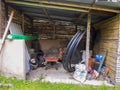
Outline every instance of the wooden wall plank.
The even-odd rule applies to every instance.
[[[40,35],[40,38],[45,37],[49,39],[51,38],[52,40],[53,36],[54,35],[56,39],[68,39],[72,38],[72,37],[76,32],[75,27],[76,26],[72,24],[67,22],[56,21],[55,27],[55,31],[54,32],[54,27],[53,23],[49,22],[51,21],[44,20],[44,22],[42,19],[42,23],[38,21],[39,22],[34,21],[33,24],[34,22],[33,27],[35,32],[33,33],[36,33]]]
[[[13,18],[13,22],[17,24],[21,25],[21,29],[23,26],[24,28],[23,32],[28,34],[32,32],[30,32],[32,25],[31,19],[24,15],[24,27],[22,23],[23,23],[23,13],[20,12],[9,6],[8,9],[9,10],[8,13],[10,16],[10,12],[13,10],[15,13],[14,17]]]
[[[94,26],[99,30],[99,40],[95,43],[94,52],[96,54],[98,53],[103,54],[106,49],[108,49],[108,53],[105,61],[105,65],[110,69],[109,75],[111,78],[111,82],[112,80],[114,84],[116,81],[115,82],[116,70],[116,66],[118,54],[117,55],[118,50],[118,46],[119,32],[119,17],[118,15],[114,17],[99,23]]]
[[[5,7],[3,2],[1,1],[3,0],[0,0],[0,38],[2,38],[3,33],[5,29]]]
[[[119,84],[120,86],[120,14],[118,15],[119,19],[118,17],[119,23],[119,27],[118,31],[119,29],[119,34],[118,47],[117,57],[116,66],[116,77],[115,75],[116,84]]]
[[[1,39],[2,35],[2,30],[1,25],[2,27],[1,23],[2,25],[2,17],[0,13],[0,37]],[[3,1],[0,0],[0,12],[1,14],[2,12],[2,8],[1,10],[2,7],[1,2]]]

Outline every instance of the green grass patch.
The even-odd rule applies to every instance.
[[[7,78],[3,76],[0,76],[0,90],[120,90],[120,87],[113,88],[109,88],[109,87],[103,85],[103,86],[98,87],[86,85],[81,85],[67,84],[59,83],[61,84],[46,82],[41,82],[41,80],[33,81],[23,80],[19,80],[15,78]],[[8,83],[8,87],[7,85]],[[9,85],[10,83],[10,87]]]

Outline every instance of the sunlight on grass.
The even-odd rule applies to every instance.
[[[120,90],[120,87],[113,88],[109,88],[109,87],[103,85],[103,86],[98,87],[86,85],[81,85],[67,84],[59,83],[61,84],[46,82],[41,82],[41,80],[33,81],[18,80],[15,78],[8,78],[1,76],[0,77],[0,82],[2,85],[0,86],[0,90],[9,90],[7,89],[12,90]],[[10,84],[13,86],[4,86],[4,84]]]

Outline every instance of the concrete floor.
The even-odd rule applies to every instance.
[[[47,70],[45,70],[45,67],[40,67],[35,70],[31,70],[28,76],[27,77],[28,80],[30,80],[34,81],[42,78],[42,81],[45,81],[53,83],[68,83],[72,84],[70,83],[75,84],[80,84],[80,85],[84,84],[89,85],[93,85],[97,86],[105,84],[105,85],[109,86],[113,86],[113,85],[108,83],[105,81],[91,80],[87,80],[83,83],[82,84],[78,81],[73,78],[73,73],[69,73],[64,70],[64,68],[63,68],[61,63],[58,63],[58,70],[54,69],[56,68],[51,68]]]

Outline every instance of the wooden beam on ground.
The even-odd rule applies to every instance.
[[[90,57],[89,52],[90,47],[89,49],[90,45],[90,34],[91,22],[91,14],[89,12],[88,17],[87,26],[87,30],[86,43],[86,65],[88,68],[88,59],[90,58],[89,55]]]
[[[0,54],[5,41],[9,28],[10,24],[12,21],[14,13],[14,11],[12,11],[9,18],[7,26],[6,26],[4,34],[0,45]]]
[[[79,12],[83,12],[88,13],[89,11],[84,9],[80,9],[71,7],[60,6],[52,5],[47,5],[43,4],[45,5],[38,3],[32,3],[19,1],[7,0],[6,1],[7,3],[19,5],[23,5],[37,7],[42,7],[55,9],[64,10],[75,11]]]
[[[38,0],[36,0],[32,2],[40,2],[44,4],[48,4],[51,5],[49,4],[53,5],[57,5],[71,7],[78,8],[89,9],[94,10],[103,11],[115,13],[120,13],[120,10],[118,10],[107,8],[97,7],[93,6],[95,7],[89,6],[88,6],[77,4],[73,4],[60,2],[46,1],[40,0],[42,1]],[[16,1],[10,0],[5,0],[8,2],[14,2]],[[26,0],[24,1],[28,1],[30,0]]]

